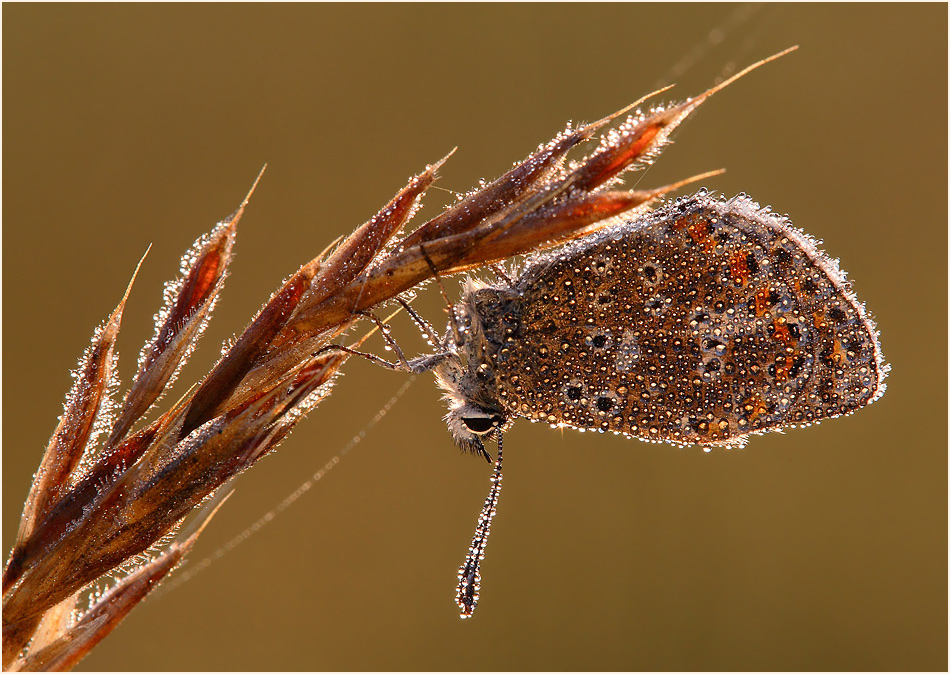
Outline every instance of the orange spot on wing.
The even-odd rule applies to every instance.
[[[793,338],[785,322],[784,318],[781,318],[773,323],[774,329],[773,338],[787,346],[789,346],[793,340]]]
[[[755,304],[755,312],[757,316],[763,316],[769,311],[769,299],[770,291],[768,286],[757,291],[754,298]]]
[[[678,218],[673,222],[672,226],[674,230],[679,231],[686,229],[694,218],[694,216],[683,216]]]
[[[846,355],[842,347],[840,340],[834,338],[833,343],[833,351],[831,357],[834,363],[837,364],[842,362],[846,360]]]
[[[710,233],[710,229],[708,225],[705,221],[700,220],[695,222],[688,227],[688,231],[692,239],[698,244],[700,244],[704,242]]]
[[[743,288],[747,285],[750,274],[747,263],[746,254],[740,251],[732,254],[730,261],[730,268],[733,279]]]
[[[742,405],[742,409],[745,413],[746,417],[750,422],[755,420],[759,416],[766,413],[766,407],[758,395],[754,395]]]

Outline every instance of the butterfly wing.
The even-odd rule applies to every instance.
[[[743,196],[724,202],[701,193],[607,229],[530,263],[516,284],[521,296],[520,313],[495,356],[498,396],[510,413],[561,426],[617,432],[647,440],[699,445],[742,445],[747,436],[851,413],[883,394],[885,370],[874,324],[851,291],[836,263],[818,250],[814,240]]]

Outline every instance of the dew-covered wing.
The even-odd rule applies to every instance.
[[[530,263],[516,284],[521,296],[519,316],[497,358],[498,396],[512,413],[552,424],[617,432],[648,440],[707,445],[739,445],[749,435],[851,413],[882,395],[885,372],[876,330],[860,302],[853,295],[836,263],[818,250],[814,240],[742,196],[724,202],[701,193],[598,233]]]

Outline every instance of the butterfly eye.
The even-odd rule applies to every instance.
[[[470,431],[477,434],[483,434],[488,432],[499,425],[502,421],[501,417],[497,415],[492,416],[464,417],[461,420]]]

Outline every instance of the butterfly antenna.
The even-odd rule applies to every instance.
[[[496,429],[497,445],[497,456],[491,481],[492,485],[489,494],[481,511],[470,547],[464,563],[460,568],[458,574],[459,581],[456,594],[456,602],[460,610],[460,617],[464,619],[472,617],[478,602],[481,578],[480,573],[480,564],[483,559],[492,521],[495,515],[502,482],[502,430]]]

